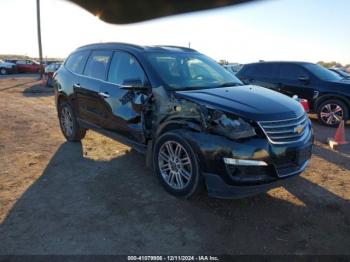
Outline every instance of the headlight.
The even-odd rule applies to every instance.
[[[226,114],[221,113],[220,116],[212,118],[213,123],[212,130],[217,133],[221,135],[225,136],[233,140],[238,139],[246,138],[256,136],[255,128],[241,118],[233,119],[226,116]]]

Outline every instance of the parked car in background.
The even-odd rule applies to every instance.
[[[189,48],[169,46],[143,46],[115,43],[85,45],[74,51],[54,75],[54,89],[59,120],[62,133],[68,141],[79,141],[84,138],[87,129],[91,129],[122,142],[146,154],[146,162],[154,168],[155,173],[166,190],[175,196],[189,197],[197,192],[202,186],[206,185],[209,195],[224,198],[233,198],[242,197],[262,192],[286,182],[287,178],[300,174],[306,167],[311,156],[313,135],[311,123],[299,102],[279,93],[257,86],[247,86],[213,60]]]
[[[44,72],[45,70],[45,74],[47,81],[47,86],[52,86],[52,82],[54,73],[57,71],[62,64],[63,63],[52,63],[46,66]]]
[[[346,72],[340,68],[329,68],[329,70],[331,70],[333,72],[346,79],[350,79],[350,74]]]
[[[311,113],[317,113],[319,121],[324,125],[333,126],[338,126],[341,120],[349,120],[350,98],[350,81],[323,67],[317,64],[305,62],[260,62],[246,65],[235,75],[246,84],[252,84],[262,86],[280,92],[289,96],[297,95],[299,97],[308,100]]]
[[[52,64],[58,63],[62,64],[62,60],[44,60],[43,63],[45,67]]]
[[[5,62],[16,64],[18,60],[19,59],[4,59]]]
[[[27,60],[17,60],[16,65],[17,65],[17,69],[18,73],[39,73],[41,69],[42,71],[44,68],[44,67],[40,65],[41,64],[34,60],[25,59]]]
[[[235,63],[231,63],[233,64],[226,64],[222,66],[231,73],[235,74],[234,75],[241,69],[243,65],[241,64]]]
[[[6,62],[2,60],[0,60],[0,74],[3,75],[11,73],[14,73],[16,70],[16,65],[14,63]]]

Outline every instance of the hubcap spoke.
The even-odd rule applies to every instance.
[[[184,184],[183,179],[182,181],[182,176],[178,173],[176,173],[176,176],[177,184],[179,188],[183,188]]]
[[[171,144],[168,142],[167,144],[166,142],[166,147],[169,155],[172,156],[174,156],[174,152]]]
[[[191,176],[191,174],[184,169],[181,169],[180,172],[181,176],[185,178],[187,180],[189,180]]]

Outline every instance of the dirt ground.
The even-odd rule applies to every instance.
[[[153,173],[145,168],[145,158],[128,147],[90,131],[81,143],[67,143],[61,134],[56,114],[52,89],[34,86],[39,83],[33,77],[9,78],[0,79],[0,254],[150,254],[212,254],[350,254],[350,149],[346,145],[338,151],[332,151],[324,142],[335,133],[335,129],[322,127],[313,119],[316,141],[312,159],[308,168],[301,176],[293,178],[283,187],[272,190],[265,194],[240,200],[224,200],[209,198],[204,194],[189,200],[180,200],[165,193]],[[346,132],[350,140],[349,125]]]

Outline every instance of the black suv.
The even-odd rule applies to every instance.
[[[72,53],[54,76],[54,87],[59,120],[62,131],[68,141],[78,141],[84,137],[88,128],[113,138],[146,154],[146,164],[153,169],[168,192],[177,196],[189,197],[206,184],[209,195],[226,198],[242,197],[264,191],[279,185],[279,181],[298,174],[304,170],[310,159],[313,137],[311,124],[300,103],[282,94],[257,86],[245,86],[234,76],[213,60],[192,49],[169,46],[141,46],[117,43],[106,43],[83,46]]]
[[[310,105],[310,113],[318,113],[318,119],[322,124],[330,126],[338,126],[340,120],[349,120],[350,98],[350,80],[345,79],[337,74],[317,64],[305,62],[259,62],[245,65],[236,75],[244,84],[253,84],[261,86],[292,96],[296,95],[300,98],[307,99]]]

